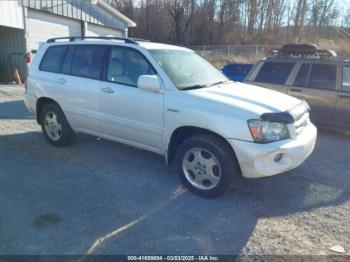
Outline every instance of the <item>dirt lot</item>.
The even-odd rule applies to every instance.
[[[214,254],[336,254],[328,249],[337,244],[345,248],[346,254],[350,254],[350,136],[329,131],[320,131],[317,145],[314,153],[302,166],[290,172],[269,178],[242,181],[223,197],[213,200],[203,199],[188,192],[181,187],[177,177],[160,156],[130,147],[80,134],[75,144],[65,148],[55,148],[45,141],[36,122],[24,107],[21,88],[0,85],[0,254]]]

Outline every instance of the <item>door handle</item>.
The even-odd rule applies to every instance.
[[[350,99],[350,95],[339,95],[339,99],[340,98]]]
[[[62,84],[62,85],[67,83],[67,80],[65,78],[61,78],[57,80],[58,84]]]
[[[110,94],[114,93],[114,90],[108,87],[104,87],[106,88],[102,88],[101,90],[103,93]]]
[[[291,88],[290,91],[294,92],[298,92],[300,93],[304,92],[300,89]]]

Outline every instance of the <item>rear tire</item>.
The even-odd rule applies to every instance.
[[[208,134],[204,134],[191,137],[185,140],[180,146],[177,151],[175,161],[175,167],[183,184],[192,192],[203,197],[210,198],[219,197],[228,190],[234,181],[240,175],[240,170],[238,162],[231,148],[220,138],[214,135]]]
[[[70,144],[75,136],[74,132],[70,126],[62,110],[57,104],[52,103],[44,106],[41,112],[40,117],[40,122],[43,133],[47,141],[51,144],[55,146],[64,146]]]

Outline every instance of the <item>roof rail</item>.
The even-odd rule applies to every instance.
[[[94,39],[112,40],[121,40],[126,42],[124,43],[134,44],[138,45],[138,43],[134,40],[129,38],[117,37],[109,37],[99,36],[93,37],[89,36],[85,37],[77,36],[79,37],[73,36],[71,37],[65,37],[51,38],[47,40],[47,43],[53,43],[57,41],[55,40],[66,40],[73,41],[77,40]]]
[[[336,57],[337,55],[335,51],[331,50],[323,49],[319,49],[316,45],[306,44],[286,44],[281,47],[282,48],[273,49],[268,52],[268,55],[275,57],[281,58],[288,57],[300,57],[304,58],[308,57],[317,58],[327,58]]]
[[[130,37],[132,38],[128,38],[134,41],[146,42],[150,42],[150,40],[141,38],[134,37]]]

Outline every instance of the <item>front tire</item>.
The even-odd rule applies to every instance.
[[[203,134],[191,137],[185,140],[180,146],[177,151],[175,162],[175,167],[183,184],[192,192],[203,197],[210,198],[218,197],[228,190],[232,184],[235,178],[237,178],[240,172],[238,162],[231,148],[220,138],[214,135],[208,134]]]
[[[47,141],[51,144],[55,146],[63,146],[67,145],[71,143],[74,137],[74,132],[70,126],[60,107],[56,104],[52,103],[53,104],[48,104],[44,106],[41,112],[40,119],[41,128],[44,135]]]

